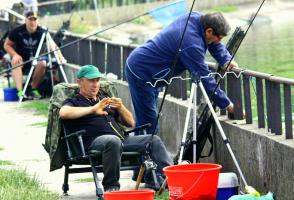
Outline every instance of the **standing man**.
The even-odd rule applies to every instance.
[[[151,122],[152,125],[148,131],[149,134],[158,133],[158,128],[156,120],[157,116],[157,102],[160,87],[164,87],[164,82],[160,82],[153,88],[148,82],[154,84],[156,80],[161,79],[167,80],[172,77],[177,76],[187,70],[194,76],[196,75],[200,77],[209,75],[210,71],[205,61],[205,55],[208,49],[210,53],[221,66],[225,67],[232,57],[221,42],[222,38],[226,36],[231,28],[221,13],[213,13],[203,15],[194,11],[190,17],[180,50],[178,59],[174,69],[172,67],[185,27],[186,22],[188,18],[188,14],[180,17],[159,33],[155,37],[133,51],[128,58],[126,63],[125,72],[129,87],[135,112],[136,126]],[[222,109],[226,108],[229,112],[233,112],[233,104],[222,90],[218,88],[211,99]],[[204,86],[209,96],[210,96],[216,86],[216,82],[213,77],[202,79]],[[230,67],[237,67],[237,63],[232,62]]]
[[[14,67],[22,64],[22,63],[31,59],[35,56],[37,50],[42,36],[45,30],[41,28],[38,24],[38,18],[37,13],[33,11],[30,11],[25,14],[25,24],[19,26],[12,30],[9,35],[4,44],[4,48],[11,57],[11,61],[12,67]],[[31,97],[23,93],[23,73],[28,74],[33,63],[28,63],[20,67],[18,67],[12,70],[12,76],[17,88],[19,98],[24,94],[24,99],[40,98],[41,96],[37,89],[45,73],[46,63],[46,57],[42,57],[37,59],[37,64],[32,77],[32,84],[31,82],[32,92]],[[50,49],[55,49],[56,45],[52,40],[50,43]],[[60,51],[58,50],[59,60],[64,60],[64,59]]]
[[[111,98],[100,92],[100,80],[101,74],[96,66],[86,65],[81,67],[77,75],[77,82],[79,86],[79,94],[71,98],[65,100],[60,110],[60,118],[62,119],[66,129],[69,133],[84,129],[86,130],[86,134],[83,135],[83,140],[86,151],[94,150],[101,151],[103,159],[102,160],[104,177],[102,183],[104,187],[104,191],[112,191],[121,189],[119,183],[121,159],[122,151],[135,151],[144,153],[147,144],[151,145],[150,155],[151,159],[157,164],[157,168],[156,172],[158,179],[160,185],[164,181],[162,168],[173,164],[173,163],[161,139],[157,136],[144,135],[136,136],[128,136],[124,138],[122,133],[118,127],[117,122],[119,122],[127,127],[134,127],[135,122],[132,114],[125,106],[120,98],[112,97]],[[153,182],[149,182],[147,186],[156,189]]]

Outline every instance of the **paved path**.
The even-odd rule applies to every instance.
[[[70,189],[69,192],[70,196],[63,197],[61,188],[63,181],[63,176],[64,170],[57,170],[53,172],[49,172],[49,159],[48,155],[42,147],[42,143],[44,143],[46,128],[35,126],[33,124],[47,121],[46,117],[34,115],[34,110],[26,110],[17,106],[18,102],[3,102],[3,90],[0,88],[0,133],[1,137],[0,142],[0,147],[4,148],[4,150],[0,152],[0,160],[10,160],[16,164],[15,167],[18,168],[25,169],[30,175],[35,176],[50,190],[59,193],[62,199],[76,199],[91,200],[96,199],[94,182],[80,183],[75,180],[81,178],[92,178],[92,173],[74,174],[69,177],[69,185]],[[136,183],[130,180],[131,172],[127,171],[128,172],[122,172],[121,177],[121,181],[122,189],[132,189]],[[99,174],[100,179],[103,174]]]

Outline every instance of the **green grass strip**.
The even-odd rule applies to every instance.
[[[223,13],[227,12],[231,12],[236,11],[239,9],[237,6],[230,5],[226,5],[228,6],[217,6],[207,10],[210,12],[225,12]]]
[[[169,196],[169,194],[167,190],[161,195],[157,195],[159,194],[157,192],[154,199],[157,200],[168,200]]]
[[[31,178],[27,175],[25,171],[11,170],[0,170],[0,199],[11,200],[41,200],[39,199],[46,200],[56,200],[60,199],[58,195],[54,193],[50,192],[44,188],[36,178]]]
[[[75,182],[79,182],[83,183],[84,182],[94,182],[93,176],[92,178],[84,178],[76,179]]]
[[[22,108],[27,109],[32,109],[36,111],[36,115],[42,115],[46,117],[48,116],[48,108],[49,104],[48,100],[33,100],[35,101],[30,101],[22,103]]]
[[[10,161],[6,160],[0,160],[0,166],[7,165],[14,165],[14,163]]]
[[[31,124],[32,126],[41,127],[47,127],[47,121],[43,122],[39,122]]]

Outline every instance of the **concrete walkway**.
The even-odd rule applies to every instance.
[[[0,134],[1,132],[0,147],[5,149],[0,152],[0,160],[9,160],[15,163],[15,168],[24,169],[32,176],[36,176],[46,188],[61,195],[61,199],[75,199],[92,200],[97,199],[95,195],[95,187],[94,182],[82,182],[84,183],[77,182],[77,179],[84,178],[92,178],[92,173],[74,174],[69,176],[69,196],[64,197],[62,194],[62,186],[64,169],[49,172],[49,158],[47,153],[43,148],[42,143],[44,143],[46,127],[42,127],[34,126],[33,124],[47,121],[46,117],[34,115],[34,111],[21,108],[19,108],[17,102],[3,102],[3,91],[1,88],[0,97]],[[135,184],[130,178],[132,174],[132,171],[121,172],[121,181],[122,189],[130,189],[134,188]],[[99,178],[102,179],[102,174],[99,174]]]

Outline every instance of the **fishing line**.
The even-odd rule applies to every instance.
[[[245,69],[241,70],[238,74],[236,72],[230,71],[226,72],[223,74],[221,74],[217,72],[212,72],[205,76],[201,76],[200,79],[200,80],[203,79],[217,76],[218,77],[221,79],[224,79],[227,75],[232,74],[237,78],[239,79],[241,76],[246,70]],[[146,83],[151,85],[151,87],[156,87],[157,83],[159,82],[163,82],[167,84],[168,85],[169,85],[174,81],[172,80],[178,79],[186,81],[186,80],[190,80],[193,78],[187,77],[189,78],[184,78],[180,76],[175,76],[177,77],[173,77],[168,81],[164,79],[157,79],[153,85],[152,82],[146,82]]]
[[[0,74],[1,75],[19,67],[20,67],[37,59],[41,57],[43,57],[47,55],[56,51],[61,50],[64,48],[79,42],[83,40],[87,39],[91,37],[99,34],[114,28],[121,25],[132,21],[136,19],[146,15],[150,13],[149,12],[145,12],[145,13],[138,15],[132,18],[119,23],[108,27],[99,31],[96,32],[88,35],[84,37],[78,39],[63,45],[60,47],[55,48],[55,49],[45,53],[41,54],[37,57],[32,59],[30,59],[26,61],[21,64],[15,66],[11,68],[1,71]]]
[[[181,36],[181,38],[177,51],[176,55],[173,61],[172,67],[171,68],[171,72],[167,78],[168,80],[172,78],[173,77],[171,77],[174,71],[176,66],[182,45],[186,31],[190,17],[194,7],[196,0],[193,0],[189,13],[187,18],[183,32]],[[167,93],[169,86],[170,85],[166,85],[162,100],[160,105],[157,117],[155,123],[155,127],[157,127],[162,110],[163,106]],[[152,133],[153,136],[156,133]]]

